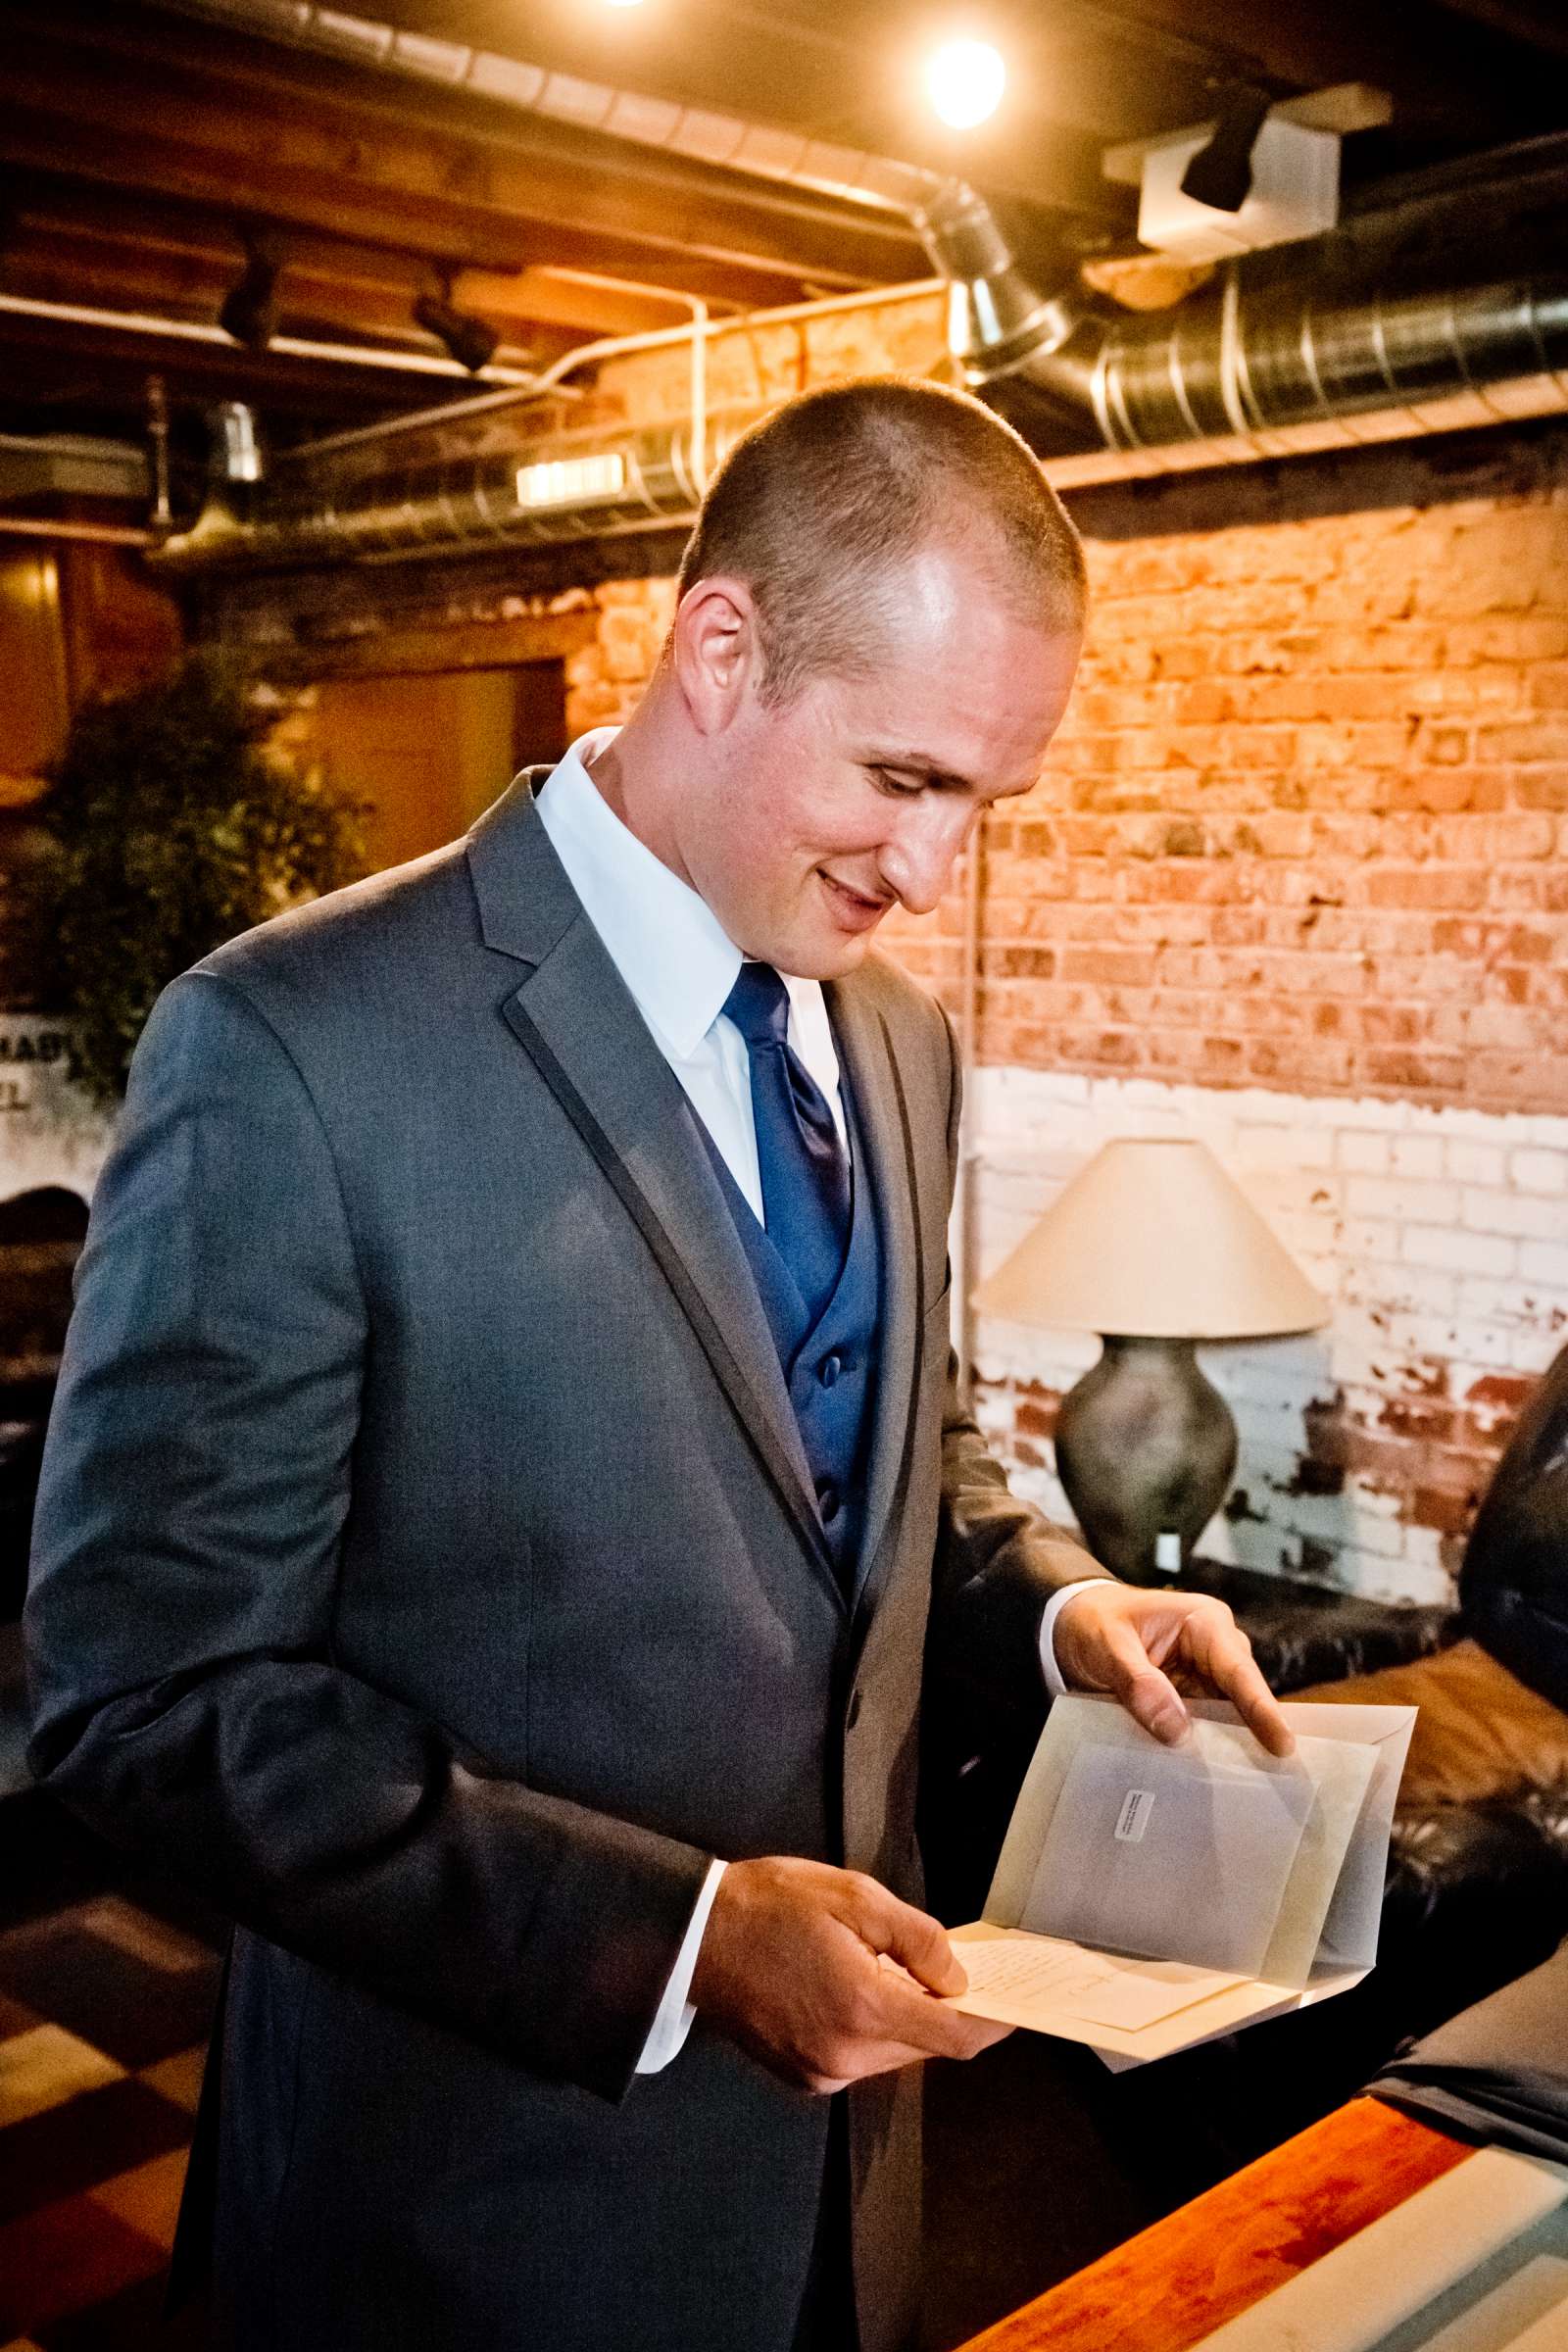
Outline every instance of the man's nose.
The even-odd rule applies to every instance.
[[[975,811],[970,808],[938,805],[911,809],[883,846],[878,861],[882,881],[909,912],[923,915],[936,907],[948,887],[954,865],[972,829]]]

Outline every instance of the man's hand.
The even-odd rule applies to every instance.
[[[969,2058],[1006,2034],[1008,2028],[963,2016],[931,1996],[962,1992],[967,1982],[939,1924],[864,1875],[795,1857],[768,1857],[727,1865],[701,1944],[690,1994],[694,2005],[772,2071],[816,2092],[830,2092],[867,2076],[936,2056]]]
[[[1250,1645],[1226,1605],[1214,1597],[1174,1589],[1154,1590],[1102,1581],[1087,1584],[1063,1605],[1054,1627],[1055,1661],[1064,1680],[1072,1688],[1113,1694],[1146,1729],[1169,1745],[1181,1740],[1191,1724],[1171,1673],[1232,1702],[1264,1747],[1278,1756],[1291,1753],[1295,1740],[1251,1654]]]

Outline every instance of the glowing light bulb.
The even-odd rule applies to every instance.
[[[966,38],[947,43],[932,56],[926,68],[926,91],[939,118],[954,128],[969,128],[988,119],[998,108],[1005,87],[1006,68],[1001,55],[991,44]]]

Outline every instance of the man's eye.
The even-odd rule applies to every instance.
[[[923,790],[923,782],[906,773],[875,765],[870,771],[880,788],[899,797],[914,797]]]

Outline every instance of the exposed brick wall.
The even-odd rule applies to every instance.
[[[1037,795],[995,818],[986,831],[980,1054],[988,1062],[1538,1111],[1568,1109],[1568,439],[1559,432],[1437,456],[1417,446],[1349,465],[1337,509],[1321,512],[1327,469],[1274,467],[1185,486],[1165,506],[1131,488],[1075,502],[1086,528],[1095,605],[1077,696]],[[962,895],[956,890],[933,920],[900,927],[909,962],[951,991],[956,976]],[[1373,504],[1354,507],[1358,467]]]
[[[654,667],[675,607],[675,580],[667,575],[641,580],[605,583],[592,592],[596,625],[593,640],[566,660],[568,730],[574,736],[592,727],[622,722],[638,699]]]

